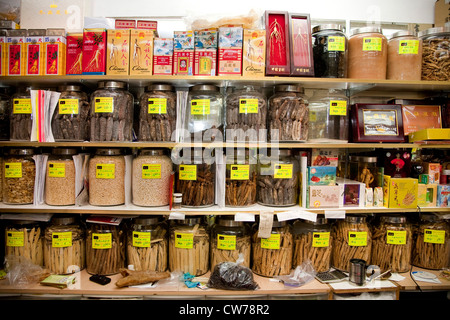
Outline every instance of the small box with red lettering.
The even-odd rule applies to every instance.
[[[130,40],[130,29],[109,29],[107,32],[107,64],[106,75],[129,75],[129,62]]]
[[[154,41],[153,67],[153,75],[172,75],[173,67],[173,38],[155,38]]]
[[[45,46],[45,60],[44,75],[66,75],[66,34],[65,29],[53,28],[55,29],[47,29],[47,30],[44,42]]]
[[[83,44],[82,67],[83,65],[82,73],[88,75],[104,75],[106,72],[106,29],[100,28],[88,28],[83,30]]]
[[[135,29],[131,30],[130,51],[130,75],[151,75],[153,71],[153,45],[154,31],[150,29]]]
[[[450,185],[438,185],[437,188],[437,207],[449,207],[450,197]]]
[[[25,43],[26,49],[26,75],[44,75],[44,40],[46,33],[46,29],[29,29],[28,32]]]
[[[217,67],[217,41],[218,29],[213,28],[211,29],[207,29],[195,31],[195,38],[194,61],[194,75],[207,76],[215,76]]]
[[[240,26],[225,26],[219,28],[219,46],[218,75],[242,75],[242,62],[243,40],[243,28]]]
[[[67,44],[66,49],[66,75],[81,75],[82,71],[83,37],[83,33],[69,33],[66,37]]]
[[[174,66],[173,75],[193,75],[194,57],[194,31],[174,31]]]

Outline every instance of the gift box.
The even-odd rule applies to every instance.
[[[308,185],[335,185],[336,183],[336,167],[312,166],[308,168]]]
[[[129,75],[130,48],[130,29],[109,29],[107,32],[107,64],[106,75]]]
[[[449,207],[450,197],[450,185],[437,185],[437,207]]]
[[[391,208],[416,208],[418,201],[418,180],[413,178],[393,178],[384,174],[383,199],[383,203],[384,207]]]
[[[439,184],[440,180],[440,163],[434,163],[424,162],[423,165],[425,174],[428,175],[428,182],[426,182],[432,184],[434,183]]]
[[[44,50],[45,54],[44,67],[44,75],[66,75],[66,33],[65,29],[54,28],[56,29],[47,29],[45,38],[44,39]]]
[[[82,63],[83,41],[83,33],[69,33],[66,37],[66,43],[67,41],[66,50],[66,75],[82,75]]]
[[[437,204],[437,184],[423,184],[419,183],[418,186],[418,206],[421,207],[435,207]]]
[[[129,71],[130,75],[151,75],[153,72],[153,45],[154,31],[150,29],[135,29],[131,30],[130,41],[130,69]]]
[[[290,52],[289,29],[289,16],[288,12],[282,11],[265,11],[266,48],[266,69],[265,74],[270,76],[283,75],[290,75]]]
[[[153,75],[172,75],[173,71],[173,38],[154,38],[153,65]]]
[[[336,167],[338,166],[339,154],[339,150],[337,149],[313,149],[312,151],[311,164],[313,166],[327,166]]]
[[[174,31],[174,69],[173,71],[174,75],[193,75],[194,61],[194,31]]]
[[[308,188],[309,198],[308,196],[309,201],[307,205],[308,208],[338,208],[340,205],[340,193],[341,187],[337,185],[332,186],[326,185],[316,185],[314,186],[309,186]]]
[[[364,207],[365,193],[366,191],[365,184],[354,180],[340,178],[336,178],[336,183],[340,188],[340,194],[339,207]]]
[[[311,26],[309,14],[289,14],[290,56],[290,74],[298,76],[314,76],[314,67],[311,34]]]
[[[85,28],[83,32],[83,48],[82,63],[83,69],[82,73],[86,75],[105,75],[106,71],[106,29],[100,28]]]
[[[218,29],[214,28],[210,28],[212,29],[207,29],[195,31],[194,66],[194,75],[205,76],[216,76],[217,63],[218,33]]]
[[[5,55],[6,57],[5,66],[7,76],[18,76],[25,75],[26,59],[25,50],[26,52],[25,43],[27,30],[7,30]]]
[[[218,61],[218,75],[242,75],[242,63],[243,41],[243,28],[240,26],[225,26],[219,28]]]
[[[28,30],[28,35],[25,42],[26,51],[26,75],[44,75],[44,57],[45,53],[44,40],[46,33],[45,29],[36,29],[34,30]]]
[[[256,30],[244,29],[243,34],[244,38],[243,43],[243,59],[242,76],[253,76],[264,77],[265,73],[265,66],[266,44],[266,34],[265,30]]]

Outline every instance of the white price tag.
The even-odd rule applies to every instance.
[[[316,222],[317,216],[317,214],[313,212],[303,211],[299,213],[298,217],[302,219],[314,222]]]
[[[251,213],[241,212],[236,212],[235,215],[235,221],[253,222],[255,221],[255,214]]]
[[[181,220],[185,219],[185,213],[181,212],[171,212],[169,215],[169,220]]]
[[[300,217],[299,215],[300,213],[296,211],[286,211],[282,212],[278,212],[277,215],[278,221],[283,221],[296,219]]]
[[[324,212],[325,218],[330,219],[344,219],[345,217],[345,210],[325,210]]]
[[[260,214],[259,225],[258,234],[258,238],[269,238],[271,234],[273,224],[273,220],[274,216],[273,212],[265,212],[261,211]]]

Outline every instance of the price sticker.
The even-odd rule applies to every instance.
[[[381,51],[382,49],[382,39],[377,37],[364,37],[363,40],[363,51]]]
[[[92,248],[95,249],[111,249],[112,247],[112,233],[92,233]]]
[[[223,250],[236,250],[236,236],[234,235],[228,235],[218,234],[217,237],[217,248]]]
[[[23,247],[24,245],[24,232],[22,231],[7,231],[6,238],[6,246],[11,247]]]
[[[146,248],[150,247],[151,241],[151,232],[143,232],[133,231],[132,234],[132,245],[135,247],[141,247]]]
[[[328,51],[345,51],[345,37],[335,36],[332,36],[328,37]]]
[[[193,233],[183,233],[175,232],[175,246],[176,248],[191,249],[193,248],[193,240],[194,236]]]
[[[231,165],[230,178],[232,180],[248,180],[249,178],[249,165]]]
[[[14,99],[13,102],[13,114],[31,114],[32,112],[32,108],[31,99]]]
[[[347,114],[347,101],[331,100],[330,103],[330,115],[346,116]]]
[[[274,169],[274,178],[277,179],[291,179],[293,174],[293,164],[275,164]]]
[[[271,234],[269,238],[262,238],[261,241],[261,248],[266,249],[274,249],[276,250],[280,249],[281,238],[281,234]]]
[[[96,178],[99,179],[115,179],[115,164],[107,164],[103,163],[101,164],[97,164],[96,167]]]
[[[10,163],[5,163],[5,178],[22,178],[22,163],[18,162],[14,162]]]
[[[330,236],[330,232],[313,232],[312,245],[312,247],[328,247],[329,245]]]
[[[94,102],[95,106],[94,109],[95,113],[112,113],[114,110],[114,98],[112,97],[97,97]]]
[[[182,180],[197,180],[197,166],[195,165],[180,165],[179,172],[179,179]]]
[[[425,229],[424,232],[424,242],[429,243],[440,244],[444,244],[445,242],[445,230],[439,230]]]
[[[247,114],[250,113],[258,113],[258,99],[239,99],[239,113]]]
[[[60,114],[79,114],[79,103],[78,99],[59,99],[58,106],[59,115]]]
[[[151,114],[167,114],[167,99],[165,98],[149,98],[148,101],[148,113]]]
[[[349,246],[367,246],[367,232],[357,232],[349,231],[348,234],[348,240]]]
[[[210,99],[194,99],[192,100],[191,101],[191,114],[194,115],[209,115],[210,113]]]
[[[70,232],[56,232],[52,233],[52,247],[56,248],[71,247],[72,245],[72,232],[68,231]]]
[[[399,43],[399,54],[418,54],[419,48],[419,40],[400,40]]]
[[[142,178],[145,179],[161,179],[161,164],[142,164]]]
[[[386,239],[386,243],[388,244],[401,245],[406,245],[407,235],[406,231],[398,230],[389,230],[387,233]]]
[[[49,177],[64,178],[65,176],[65,164],[63,163],[58,163],[50,162],[49,161],[48,166]]]

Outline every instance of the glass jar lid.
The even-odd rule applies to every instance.
[[[96,150],[95,154],[98,155],[113,156],[118,155],[122,155],[123,153],[122,149],[118,148],[100,148]]]
[[[299,85],[291,84],[280,84],[275,86],[275,91],[278,92],[293,92],[304,93],[304,88]]]
[[[46,34],[46,29],[29,29],[27,30],[28,36],[45,36]]]
[[[56,216],[52,218],[52,223],[58,225],[67,225],[74,224],[76,221],[76,217],[74,216],[64,215],[66,216]]]
[[[9,149],[7,152],[7,154],[12,155],[18,155],[23,156],[30,155],[34,155],[34,149],[30,148],[12,148],[14,149]]]
[[[189,91],[219,91],[219,87],[215,86],[216,85],[204,84],[197,84],[199,85],[195,85],[189,88]]]
[[[60,92],[67,91],[81,91],[82,87],[79,85],[73,84],[69,84],[71,85],[63,85],[58,87],[58,91],[62,91]]]
[[[302,221],[308,224],[317,225],[323,225],[328,223],[328,219],[324,218],[326,217],[321,217],[317,216],[316,219],[316,221],[307,220],[303,220],[302,218]]]
[[[217,224],[221,226],[232,227],[244,226],[244,222],[240,221],[236,221],[234,220],[234,216],[219,216],[217,220]]]
[[[377,161],[377,157],[360,156],[359,155],[358,160],[359,162],[368,163],[376,163]]]
[[[73,155],[77,154],[77,149],[73,148],[56,148],[52,149],[52,154],[55,155]]]
[[[158,217],[144,216],[140,216],[138,217],[133,219],[133,223],[135,224],[144,225],[154,225],[159,223],[159,219]]]
[[[366,216],[354,215],[346,215],[345,220],[346,222],[355,223],[365,223],[366,221]]]
[[[416,33],[414,31],[406,30],[403,30],[396,32],[392,34],[391,39],[399,37],[408,36],[416,36]]]
[[[432,35],[436,35],[438,34],[450,32],[450,26],[447,26],[443,27],[437,27],[431,28],[421,31],[418,33],[418,37],[420,37]]]
[[[336,24],[324,24],[316,26],[315,26],[312,31],[312,33],[314,33],[325,30],[335,30],[343,32],[344,31],[344,27],[342,25]]]
[[[162,149],[141,149],[139,152],[140,155],[159,156],[164,155],[164,150]]]
[[[364,33],[378,33],[382,34],[382,30],[381,27],[371,26],[368,26],[364,27],[356,28],[352,30],[351,31],[351,35],[354,35]]]
[[[382,222],[398,224],[406,223],[407,221],[407,220],[405,216],[395,215],[391,215],[387,216],[382,216],[381,219]]]
[[[193,226],[197,224],[201,224],[202,222],[202,216],[190,216],[186,217],[184,218],[186,219],[174,220],[173,219],[174,223],[177,223],[183,225]]]
[[[151,84],[146,87],[146,91],[174,91],[174,86],[173,86],[169,84]]]
[[[103,85],[104,88],[117,89],[125,89],[127,86],[128,85],[124,82],[118,81],[105,81]]]

